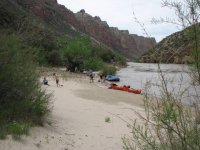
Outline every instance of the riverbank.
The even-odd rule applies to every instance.
[[[129,135],[130,131],[126,123],[121,118],[127,121],[133,120],[137,118],[134,111],[144,113],[142,106],[142,100],[143,96],[125,92],[107,89],[105,85],[100,83],[95,80],[95,83],[89,83],[89,78],[85,76],[70,74],[72,75],[66,75],[67,80],[62,79],[61,81],[62,87],[57,87],[55,81],[49,78],[49,82],[50,86],[44,86],[48,92],[53,93],[54,97],[53,105],[53,109],[51,113],[47,118],[43,127],[32,127],[28,136],[22,136],[21,141],[14,141],[10,136],[5,140],[0,141],[0,146],[2,150],[36,150],[40,149],[45,150],[50,150],[54,149],[63,150],[103,150],[101,149],[109,150],[113,149],[114,150],[122,149],[122,142],[121,138],[125,135]]]

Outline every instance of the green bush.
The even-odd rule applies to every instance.
[[[3,139],[5,139],[7,134],[5,125],[0,125],[0,140]]]
[[[61,56],[58,50],[54,50],[49,52],[48,51],[45,55],[48,63],[49,64],[53,66],[59,66],[63,65],[61,58]]]
[[[83,66],[84,69],[88,70],[92,70],[97,71],[103,68],[104,64],[102,60],[98,58],[89,58],[89,59],[84,61]]]
[[[126,59],[122,56],[118,54],[117,53],[114,59],[114,61],[118,64],[116,65],[126,66]]]
[[[1,32],[0,41],[0,83],[1,81],[0,88],[0,127],[4,129],[3,125],[12,123],[13,121],[20,122],[27,122],[31,124],[42,124],[42,118],[49,110],[49,103],[50,95],[46,94],[44,90],[41,89],[41,86],[38,81],[40,75],[36,71],[36,64],[33,59],[37,57],[34,55],[37,50],[29,47],[27,47],[20,42],[20,35],[6,34]]]
[[[193,107],[185,105],[182,100],[184,96],[184,91],[179,91],[181,92],[175,94],[168,91],[166,87],[167,83],[163,77],[162,81],[162,85],[160,85],[160,91],[161,95],[159,98],[153,95],[148,94],[150,89],[145,89],[147,90],[145,94],[144,99],[145,114],[138,114],[141,120],[135,120],[135,122],[128,124],[131,130],[132,136],[123,138],[124,148],[126,150],[142,149],[145,150],[199,150],[200,146],[200,139],[199,132],[200,134],[199,126],[200,122],[199,121],[200,112],[199,107],[199,102],[194,102]]]
[[[110,75],[115,75],[117,70],[116,67],[112,66],[105,66],[101,71],[101,72],[103,75],[107,75],[112,74]]]
[[[30,27],[26,27],[26,31],[24,32],[23,33],[23,43],[31,47],[37,48],[38,49],[38,53],[37,55],[39,64],[44,65],[60,65],[61,59],[60,53],[59,51],[59,47],[56,35],[51,31],[45,28],[44,26],[40,25],[30,25],[27,23],[29,26]],[[26,22],[29,22],[28,18]]]
[[[68,69],[73,72],[77,69],[76,68],[79,70],[81,69],[81,65],[85,62],[84,61],[88,59],[91,53],[90,37],[79,37],[71,40],[62,48],[62,53],[64,60],[64,62]]]
[[[101,47],[97,47],[92,45],[90,38],[88,36],[84,36],[82,37],[78,37],[70,40],[70,39],[61,38],[60,41],[59,45],[61,45],[61,50],[64,63],[68,69],[69,70],[73,72],[74,70],[75,72],[75,68],[79,70],[86,69],[99,70],[103,68],[104,67],[104,63],[102,62],[109,63],[110,63],[118,65],[122,65],[126,64],[125,59],[121,56],[112,52],[111,50]],[[112,71],[112,73],[114,72],[116,71]]]
[[[95,48],[97,52],[95,53],[105,62],[110,63],[114,60],[115,56],[115,55],[112,51],[105,48],[99,47],[101,48]]]
[[[19,139],[22,134],[28,134],[29,125],[26,123],[22,122],[18,122],[14,121],[14,122],[8,125],[7,129],[8,133],[12,134],[14,139]]]

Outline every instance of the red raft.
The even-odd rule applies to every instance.
[[[141,94],[141,91],[143,90],[137,89],[130,88],[130,86],[125,86],[127,85],[121,86],[116,85],[118,84],[111,84],[109,88],[109,89],[120,90],[130,92],[130,93]]]

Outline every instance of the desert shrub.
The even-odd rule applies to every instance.
[[[110,117],[105,117],[105,122],[110,123],[111,121]]]
[[[5,130],[8,130],[7,126],[3,127],[4,125],[12,123],[13,121],[20,122],[27,122],[31,124],[42,124],[42,118],[49,110],[49,103],[50,95],[46,94],[44,90],[41,89],[41,85],[38,83],[39,75],[36,71],[36,64],[34,60],[35,56],[34,55],[37,50],[29,47],[27,47],[20,42],[20,35],[9,34],[5,34],[1,31],[0,44],[0,83],[1,81],[0,88],[0,120],[1,120],[0,124],[1,128],[5,128]]]
[[[124,57],[121,55],[117,53],[112,51],[109,49],[102,47],[94,47],[93,51],[95,51],[92,53],[97,54],[94,56],[101,58],[104,62],[109,63],[111,63],[124,66],[126,65],[126,61]]]
[[[124,66],[128,65],[126,64],[126,60],[125,57],[121,56],[123,55],[116,54],[114,61],[115,61],[117,65]]]
[[[109,65],[105,66],[104,67],[101,71],[102,74],[105,75],[110,75],[108,74],[115,75],[116,73],[116,67],[114,66],[107,66]]]
[[[45,28],[45,26],[32,24],[28,27],[26,27],[26,31],[22,33],[23,35],[23,43],[31,47],[37,48],[39,50],[37,55],[39,64],[44,65],[56,65],[60,64],[61,60],[60,52],[59,51],[59,47],[56,35],[48,29]],[[28,18],[27,21],[28,22],[29,22]]]
[[[115,56],[115,55],[112,51],[105,48],[96,48],[97,52],[98,50],[97,55],[105,62],[110,63],[114,60]]]
[[[198,106],[199,102],[194,102],[192,106],[188,106],[183,103],[184,91],[180,91],[180,93],[169,92],[166,87],[167,83],[163,77],[162,81],[162,85],[160,85],[160,92],[162,96],[158,97],[154,95],[150,95],[148,89],[146,89],[145,98],[144,96],[145,115],[138,114],[140,118],[140,123],[136,120],[132,123],[128,124],[132,132],[132,137],[123,137],[124,149],[127,150],[141,149],[148,150],[176,150],[180,149],[191,150],[189,149],[195,150],[200,149],[200,138],[199,133],[200,135],[199,124],[200,126],[199,118],[200,110]]]
[[[52,66],[62,66],[63,64],[60,53],[58,50],[52,50],[54,51],[46,52],[45,56],[46,56],[47,63]]]
[[[29,125],[28,124],[23,122],[18,122],[14,121],[7,126],[7,131],[8,133],[13,135],[13,138],[18,139],[19,139],[22,134],[28,134]]]

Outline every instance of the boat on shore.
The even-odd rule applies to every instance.
[[[105,79],[108,81],[120,81],[120,78],[118,76],[112,75],[107,75]]]
[[[116,84],[114,84],[112,83],[109,88],[110,89],[119,90],[128,92],[136,94],[141,94],[142,89],[141,91],[141,89],[136,89],[130,88],[129,84],[128,86],[124,85],[125,86],[119,86]]]

